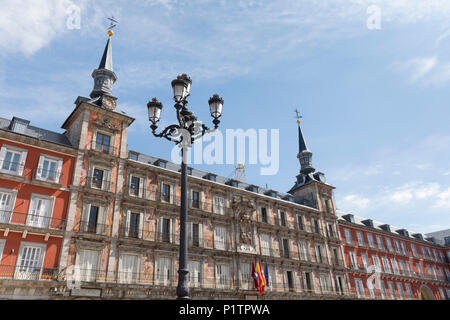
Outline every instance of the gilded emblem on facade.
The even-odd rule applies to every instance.
[[[253,200],[246,198],[242,196],[233,196],[232,207],[238,219],[240,235],[239,236],[239,243],[252,246],[252,225],[253,215],[255,211],[255,205]]]

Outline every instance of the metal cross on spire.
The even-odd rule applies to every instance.
[[[107,17],[106,19],[110,20],[110,24],[109,29],[110,30],[116,26],[117,26],[118,22],[118,21],[114,19],[114,16],[111,16],[111,18]]]
[[[296,116],[297,122],[298,124],[299,122],[302,117],[300,114],[301,113],[297,110],[299,109],[295,109]]]

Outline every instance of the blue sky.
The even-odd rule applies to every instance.
[[[199,118],[210,124],[207,100],[216,91],[225,99],[221,128],[280,129],[280,172],[274,176],[261,176],[258,165],[247,165],[247,182],[283,191],[290,189],[299,170],[297,155],[297,132],[294,109],[299,108],[303,116],[302,127],[313,156],[314,167],[325,173],[328,182],[336,187],[335,198],[339,209],[424,233],[450,228],[450,132],[449,128],[450,74],[450,2],[443,0],[416,1],[412,0],[307,0],[249,1],[109,0],[0,0],[0,116],[10,118],[14,115],[31,120],[32,124],[61,132],[60,126],[73,108],[77,96],[88,96],[93,86],[91,73],[98,64],[106,42],[107,16],[113,15],[120,22],[113,39],[113,62],[118,79],[113,92],[119,99],[119,107],[137,119],[129,132],[129,148],[167,159],[172,147],[167,141],[151,137],[145,105],[154,96],[164,103],[161,126],[175,120],[171,99],[170,81],[178,74],[187,73],[193,78],[190,106]],[[381,29],[371,30],[366,26],[369,5],[375,5],[380,9]],[[68,13],[73,5],[81,9],[80,29],[67,28]],[[229,176],[233,170],[233,165],[196,165],[197,168]]]

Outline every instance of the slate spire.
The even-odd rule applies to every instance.
[[[300,124],[300,120],[297,120],[298,127],[299,151],[298,155],[297,156],[300,162],[301,167],[300,172],[300,173],[305,174],[311,173],[315,171],[314,167],[312,165],[312,153],[308,148],[306,144]]]
[[[113,71],[112,55],[112,51],[111,40],[112,32],[111,32],[108,39],[103,55],[98,68],[93,71],[92,76],[94,79],[94,87],[90,95],[91,99],[92,98],[107,96],[112,96],[112,88],[117,79],[116,75]]]

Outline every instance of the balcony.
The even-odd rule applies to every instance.
[[[92,150],[99,154],[103,154],[113,156],[119,156],[119,153],[120,149],[115,147],[110,144],[101,143],[97,142],[96,141],[95,136],[94,138],[91,142],[90,150]]]
[[[0,210],[0,223],[15,225],[22,225],[37,228],[47,229],[64,230],[66,226],[66,220],[50,217],[38,215],[10,211]]]
[[[99,179],[98,177],[92,176],[88,176],[90,177],[85,177],[85,181],[84,185],[87,187],[92,189],[105,191],[110,192],[114,192],[115,188],[115,182],[104,179]]]
[[[93,221],[83,221],[83,220],[78,223],[80,233],[84,233],[102,235],[106,235],[108,227],[106,224],[103,224],[97,223]]]
[[[33,178],[34,182],[41,183],[46,183],[62,185],[63,176],[63,173],[57,170],[50,170],[44,167],[37,167],[32,170],[33,172]]]
[[[32,280],[36,281],[47,280],[57,280],[58,276],[58,268],[43,268],[31,266],[11,265],[0,265],[0,279],[23,280]]]

